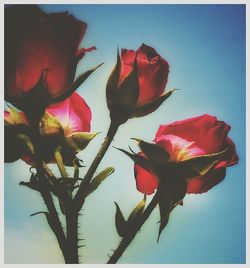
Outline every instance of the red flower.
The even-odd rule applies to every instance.
[[[84,149],[88,143],[95,135],[90,133],[91,111],[89,107],[81,96],[74,92],[69,98],[59,103],[50,105],[46,110],[40,124],[41,140],[41,153],[45,162],[49,163],[54,161],[54,151],[58,146],[62,146],[62,155],[66,165],[72,165],[75,157],[75,154]],[[11,140],[6,139],[6,143],[5,145],[6,151],[5,155],[10,154],[10,149],[13,143],[17,144],[16,140],[18,140],[23,131],[30,141],[29,136],[29,124],[26,118],[22,112],[16,112],[12,108],[9,112],[5,112],[6,137],[11,132],[15,133]],[[31,149],[28,153],[27,149],[22,150],[18,148],[15,150],[19,152],[18,157],[7,157],[6,162],[11,162],[21,158],[30,165],[34,165],[34,159]],[[19,126],[25,126],[25,129]]]
[[[10,96],[19,97],[28,92],[36,86],[41,76],[43,70],[48,70],[44,81],[50,96],[57,96],[68,86],[73,82],[78,61],[84,56],[85,52],[95,49],[94,47],[87,49],[77,49],[83,37],[87,27],[87,24],[76,19],[72,16],[66,13],[59,13],[45,14],[39,7],[32,5],[16,5],[5,8],[5,90]]]
[[[137,102],[137,106],[143,105],[148,103],[160,97],[164,90],[167,82],[169,70],[169,66],[166,60],[165,60],[157,53],[155,49],[142,43],[142,45],[136,52],[132,50],[122,49],[121,56],[121,70],[119,80],[120,85],[122,82],[132,71],[135,59],[136,58],[138,78],[139,78],[139,96]]]
[[[226,167],[233,165],[238,163],[238,157],[235,150],[235,146],[231,139],[227,137],[230,127],[224,121],[218,121],[216,117],[205,114],[197,117],[165,125],[161,125],[156,134],[154,141],[157,144],[166,151],[168,152],[169,156],[168,161],[178,163],[191,158],[195,156],[199,156],[221,152],[225,149],[227,150],[222,159],[218,162],[204,175],[188,178],[186,178],[187,182],[187,193],[201,193],[206,192],[224,179],[226,172]],[[158,178],[154,175],[140,167],[138,164],[135,164],[135,174],[137,185],[137,189],[141,192],[151,195],[158,186]]]
[[[121,56],[118,55],[117,63],[115,68],[111,74],[106,87],[107,101],[108,106],[111,112],[111,115],[124,117],[124,121],[132,117],[137,117],[146,115],[157,109],[161,104],[164,101],[171,95],[173,91],[163,94],[168,79],[169,67],[169,63],[159,55],[154,48],[148,46],[143,44],[137,51],[122,49]]]

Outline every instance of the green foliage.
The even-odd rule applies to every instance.
[[[125,220],[120,208],[118,204],[115,201],[116,209],[115,221],[117,232],[120,235],[118,236],[124,237],[127,233],[127,221]]]
[[[105,179],[113,173],[115,169],[113,167],[109,167],[107,168],[101,172],[95,177],[94,178],[89,185],[87,189],[87,192],[86,192],[85,196],[87,196],[96,190]]]
[[[142,216],[143,212],[146,202],[146,195],[145,193],[143,198],[133,210],[130,215],[128,219],[128,223],[130,224],[137,223],[137,222],[140,218]]]

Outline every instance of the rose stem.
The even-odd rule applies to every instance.
[[[79,263],[78,254],[78,212],[75,208],[72,201],[70,204],[66,207],[66,211],[65,215],[66,219],[67,235],[67,250],[69,255],[68,256],[68,262],[66,263],[77,264]]]
[[[51,193],[50,192],[46,187],[44,181],[44,177],[45,171],[44,173],[43,163],[39,151],[40,153],[40,141],[39,136],[40,138],[39,124],[40,120],[31,120],[34,118],[30,117],[30,124],[34,149],[34,154],[35,156],[37,173],[39,181],[43,184],[43,186],[40,190],[40,192],[48,209],[51,220],[48,221],[49,224],[57,239],[59,245],[64,257],[66,264],[68,261],[68,256],[66,246],[66,240],[65,235],[54,204]]]
[[[137,233],[148,218],[158,203],[158,190],[145,210],[140,220],[135,227],[132,232],[122,239],[122,240],[119,245],[110,258],[107,263],[108,264],[113,264],[117,263],[117,262],[127,248],[133,240]]]
[[[79,188],[75,196],[74,201],[79,211],[84,204],[85,198],[84,194],[86,185],[90,183],[93,176],[97,168],[105,154],[111,143],[120,125],[121,124],[114,122],[116,121],[111,120],[111,123],[108,131],[104,141],[98,152],[96,156],[84,177],[83,182],[81,183]]]
[[[79,212],[83,205],[85,200],[84,191],[85,193],[85,188],[90,182],[99,164],[104,156],[112,141],[117,131],[119,124],[115,124],[111,122],[110,127],[103,143],[91,165],[88,170],[83,180],[85,183],[80,185],[80,186],[72,203],[66,207],[66,214],[67,236],[67,248],[70,255],[69,260],[68,258],[69,263],[79,263],[78,256],[78,220]]]

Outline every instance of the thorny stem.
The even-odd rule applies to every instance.
[[[93,176],[97,168],[105,154],[111,143],[120,125],[119,123],[115,122],[112,120],[107,134],[105,139],[96,156],[88,170],[84,178],[82,183],[81,183],[77,193],[76,194],[74,200],[76,206],[78,210],[79,211],[82,207],[84,203],[85,199],[85,194],[86,186],[90,183]]]
[[[39,136],[40,138],[39,125],[39,120],[30,120],[31,131],[33,144],[34,146],[34,153],[38,178],[42,186],[40,190],[40,192],[48,209],[50,217],[51,220],[49,221],[48,222],[57,239],[60,248],[63,254],[66,264],[68,261],[68,255],[66,249],[66,238],[60,221],[53,200],[52,196],[49,190],[46,186],[44,174],[45,174],[45,169],[44,171],[42,159],[39,152],[40,152],[40,141]]]
[[[137,233],[148,218],[158,203],[158,190],[145,210],[140,220],[137,224],[133,230],[133,231],[123,238],[121,242],[108,261],[107,264],[113,264],[117,263],[117,262],[127,248],[133,240]]]
[[[78,228],[77,230],[78,224],[78,213],[76,212],[74,207],[70,206],[68,206],[68,207],[66,210],[66,215],[65,213],[66,218],[67,234],[67,251],[69,254],[68,262],[66,263],[77,264],[79,263],[78,252]]]

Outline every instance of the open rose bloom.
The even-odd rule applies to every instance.
[[[90,133],[91,111],[83,98],[76,93],[73,93],[71,97],[59,103],[50,105],[46,110],[44,115],[41,120],[40,125],[40,129],[41,153],[45,162],[49,163],[54,161],[54,152],[57,147],[60,146],[64,162],[67,165],[72,165],[77,153],[85,148],[89,141],[96,135]],[[33,149],[30,137],[29,123],[23,112],[18,112],[13,108],[5,112],[5,162],[12,162],[20,158],[21,158],[29,164],[34,165]]]
[[[226,172],[226,168],[235,164],[238,162],[238,157],[235,150],[235,146],[231,139],[227,135],[231,127],[222,121],[218,121],[216,117],[205,114],[201,116],[180,121],[165,125],[161,125],[156,134],[154,142],[167,152],[166,153],[169,157],[165,162],[176,163],[183,163],[189,159],[193,159],[196,157],[200,157],[225,151],[220,159],[212,164],[207,171],[193,177],[186,176],[187,186],[186,193],[202,193],[206,192],[224,179]],[[151,172],[142,168],[139,164],[135,164],[135,173],[137,188],[140,192],[150,195],[158,188],[159,180],[157,176]]]
[[[5,90],[6,96],[18,98],[31,91],[38,83],[43,71],[46,70],[46,76],[43,77],[45,90],[50,97],[55,97],[61,94],[73,81],[75,75],[76,67],[80,59],[84,56],[85,52],[95,49],[95,46],[87,49],[78,47],[81,41],[87,28],[87,24],[78,20],[66,12],[47,14],[41,10],[38,6],[30,5],[16,5],[5,8]]]

